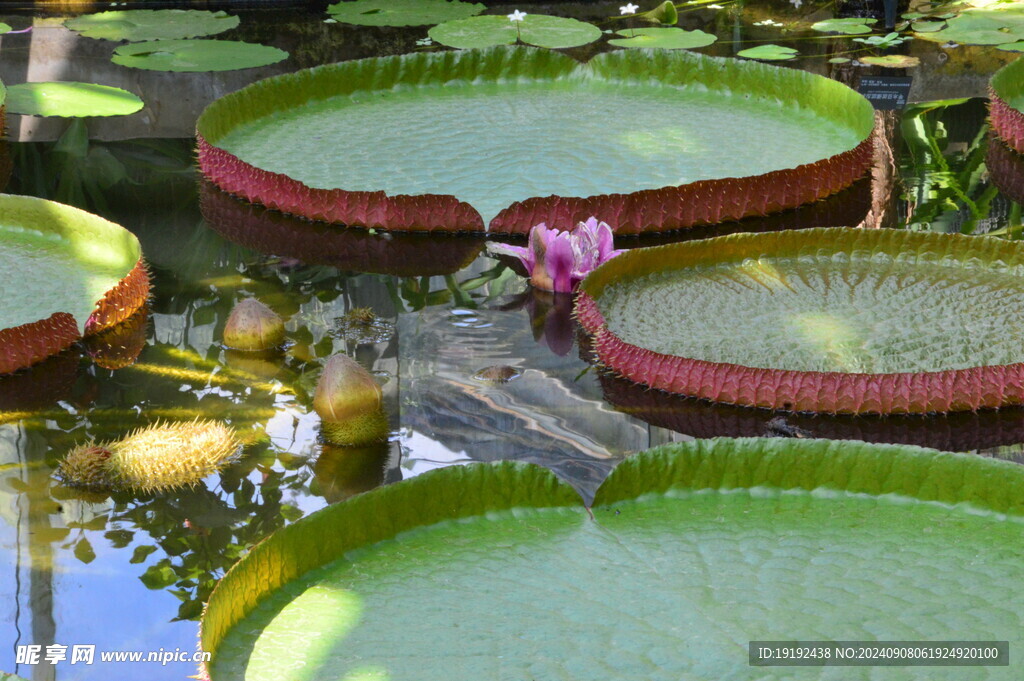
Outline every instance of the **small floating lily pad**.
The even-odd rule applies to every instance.
[[[133,114],[143,108],[144,104],[140,98],[132,93],[119,88],[91,83],[69,82],[43,82],[39,83],[27,83],[11,86],[7,90],[6,108],[9,113],[40,116],[67,117],[114,116]]]
[[[75,17],[65,21],[66,27],[86,37],[120,41],[139,41],[181,39],[218,34],[236,27],[239,23],[239,18],[222,11],[215,12],[199,10],[162,9],[158,10],[131,10],[109,11]]]
[[[430,29],[427,34],[435,41],[446,46],[462,49],[481,48],[514,44],[518,41],[535,46],[555,49],[579,46],[593,42],[601,36],[601,30],[594,25],[569,18],[532,14],[528,14],[522,21],[514,22],[504,15],[487,15],[446,22]]]
[[[772,44],[766,44],[742,50],[737,53],[737,56],[749,59],[764,60],[787,60],[795,58],[798,54],[797,50],[793,48],[780,46]]]
[[[830,19],[813,23],[811,28],[816,31],[830,33],[838,33],[850,35],[870,33],[872,29],[870,25],[876,23],[877,19],[871,18],[855,17],[853,18],[842,18]]]
[[[920,65],[920,59],[916,57],[905,55],[884,55],[882,56],[869,56],[861,57],[858,61],[864,64],[879,66],[887,68],[911,68]]]
[[[1018,42],[1003,44],[997,46],[997,49],[1004,51],[1017,52],[1024,52],[1024,41],[1018,41]]]
[[[133,68],[161,71],[190,72],[225,71],[259,67],[276,63],[288,58],[288,53],[275,47],[237,41],[215,40],[162,40],[124,45],[115,49],[112,61],[117,64]]]
[[[483,11],[485,6],[478,3],[463,2],[456,0],[350,0],[329,5],[326,11],[339,21],[351,24],[373,26],[412,26],[434,24],[465,18],[476,15]]]
[[[623,30],[618,33],[622,38],[608,40],[609,44],[630,48],[690,49],[707,46],[717,41],[717,36],[698,30],[689,31],[674,27],[667,28],[641,28],[633,30]]]

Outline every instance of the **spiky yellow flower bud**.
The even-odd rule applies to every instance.
[[[229,348],[246,351],[264,351],[279,348],[285,340],[285,328],[283,319],[267,306],[253,297],[238,302],[229,315],[223,335],[224,344]]]
[[[326,441],[343,445],[358,445],[381,441],[387,438],[389,428],[386,416],[382,409],[382,390],[371,374],[354,360],[343,354],[337,354],[330,358],[325,366],[314,395],[313,406],[322,419],[322,432]]]
[[[228,463],[238,453],[239,443],[233,431],[222,422],[196,421],[154,425],[140,429],[119,440],[101,444],[89,443],[75,447],[59,465],[58,474],[66,483],[92,489],[126,489],[144,492],[162,491],[183,486],[193,486]]]

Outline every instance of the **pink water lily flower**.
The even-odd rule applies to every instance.
[[[517,257],[530,274],[530,283],[538,289],[559,292],[571,292],[586,275],[598,266],[623,252],[613,248],[613,233],[609,225],[592,217],[570,230],[549,229],[544,222],[531,228],[526,248],[493,243],[487,247],[492,253]]]

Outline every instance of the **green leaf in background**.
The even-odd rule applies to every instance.
[[[666,0],[665,2],[651,10],[641,13],[632,16],[637,19],[651,23],[655,23],[668,26],[675,25],[678,21],[678,12],[676,7],[670,0]]]
[[[569,18],[532,14],[528,14],[523,21],[514,22],[504,15],[493,15],[481,16],[447,22],[431,28],[427,34],[435,41],[446,46],[464,49],[516,44],[518,38],[525,44],[555,49],[579,46],[593,42],[601,36],[601,30],[594,25]]]
[[[132,557],[130,558],[129,563],[136,564],[144,562],[147,557],[154,552],[157,551],[157,547],[150,545],[143,545],[141,546],[137,546],[133,551]]]
[[[351,0],[336,3],[328,6],[327,10],[336,20],[351,24],[373,26],[412,26],[434,24],[475,16],[484,10],[484,4],[464,2],[456,0]]]
[[[799,53],[793,48],[780,46],[772,44],[766,44],[742,50],[736,56],[749,59],[766,60],[787,60],[795,58]]]
[[[572,489],[540,467],[506,462],[445,469],[373,491],[319,511],[274,534],[244,557],[215,588],[202,622],[202,646],[214,655],[209,670],[212,681],[290,679],[291,656],[304,660],[303,681],[380,678],[467,681],[493,678],[526,679],[575,678],[590,681],[761,678],[737,652],[746,641],[770,638],[805,640],[817,637],[824,620],[833,636],[849,639],[951,639],[967,630],[976,638],[1010,637],[1012,646],[1024,644],[1024,595],[1017,586],[1024,577],[1024,469],[1012,463],[916,448],[839,441],[774,439],[701,440],[662,447],[629,457],[600,485],[590,515]],[[934,607],[907,607],[908,603],[937,603],[957,617],[936,617]],[[809,669],[803,678],[816,681],[832,678],[827,668]],[[565,641],[573,641],[571,677],[565,675]],[[383,645],[397,630],[401,644]]]
[[[1004,51],[1017,52],[1024,52],[1024,41],[1019,41],[1017,42],[1009,43],[1005,44],[997,45],[997,49]]]
[[[816,22],[810,27],[816,31],[830,33],[837,33],[849,35],[871,33],[870,25],[878,21],[872,18],[837,18]]]
[[[913,56],[903,55],[885,55],[883,56],[867,56],[859,58],[860,63],[888,68],[910,68],[918,66],[920,62],[919,58]]]
[[[65,21],[66,27],[87,37],[120,41],[136,41],[180,39],[218,34],[236,27],[239,23],[239,17],[228,14],[222,11],[214,12],[202,10],[163,9],[159,10],[131,10],[109,11],[75,17]]]
[[[27,115],[63,117],[113,116],[133,114],[143,108],[144,103],[138,96],[119,88],[90,83],[70,82],[44,82],[13,85],[7,89],[6,107],[8,113]]]
[[[640,28],[633,30],[622,30],[617,34],[624,37],[610,40],[608,44],[629,48],[689,49],[702,47],[712,44],[717,40],[717,36],[699,30],[689,31],[673,27],[667,28]]]
[[[945,22],[937,21],[930,21],[924,20],[922,21],[916,21],[911,24],[912,30],[917,33],[928,33],[941,30],[945,26]]]
[[[983,8],[971,8],[947,20],[945,29],[924,31],[916,33],[916,37],[935,42],[953,42],[972,45],[1001,45],[1024,39],[1024,3],[1016,2],[996,3]]]
[[[8,24],[1,22],[0,23],[0,34],[3,34],[11,31],[12,27]]]
[[[226,71],[266,66],[287,59],[288,53],[277,48],[253,43],[219,40],[162,40],[158,41],[123,45],[115,49],[112,62],[127,67],[160,71],[189,72]]]

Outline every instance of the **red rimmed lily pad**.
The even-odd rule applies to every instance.
[[[0,309],[0,375],[34,364],[68,347],[84,335],[96,334],[127,319],[146,302],[149,294],[149,279],[137,238],[120,226],[81,210],[46,200],[22,196],[0,195],[0,287],[5,293]]]
[[[594,271],[582,284],[575,314],[593,336],[597,356],[606,367],[633,381],[675,393],[720,402],[781,410],[838,413],[916,413],[972,410],[1024,403],[1024,351],[1017,340],[1024,331],[1024,246],[992,238],[892,230],[863,230],[839,228],[738,235],[627,252]]]
[[[599,488],[589,512],[572,489],[539,466],[508,463],[448,468],[363,494],[304,518],[255,547],[218,583],[204,614],[201,637],[212,681],[287,679],[295,659],[302,659],[305,681],[369,678],[473,680],[491,678],[677,681],[681,679],[752,678],[744,651],[749,640],[814,640],[823,627],[847,640],[951,640],[966,630],[979,639],[1019,641],[1021,628],[1022,529],[1024,470],[1016,464],[916,448],[818,440],[718,439],[672,445],[641,453],[621,463]],[[807,679],[831,679],[828,668],[807,668]],[[396,629],[402,633],[400,644],[390,643]]]
[[[993,129],[1004,142],[1020,153],[1024,153],[1024,58],[1019,58],[995,73],[990,82],[989,92],[991,100],[990,116]]]
[[[424,53],[335,64],[263,80],[212,103],[197,122],[200,168],[221,189],[281,211],[329,222],[391,230],[526,233],[534,224],[571,225],[595,215],[621,233],[663,231],[780,211],[824,198],[852,184],[868,168],[873,112],[865,99],[839,83],[799,71],[675,51],[625,51],[603,54],[584,65],[555,52],[520,48]]]

